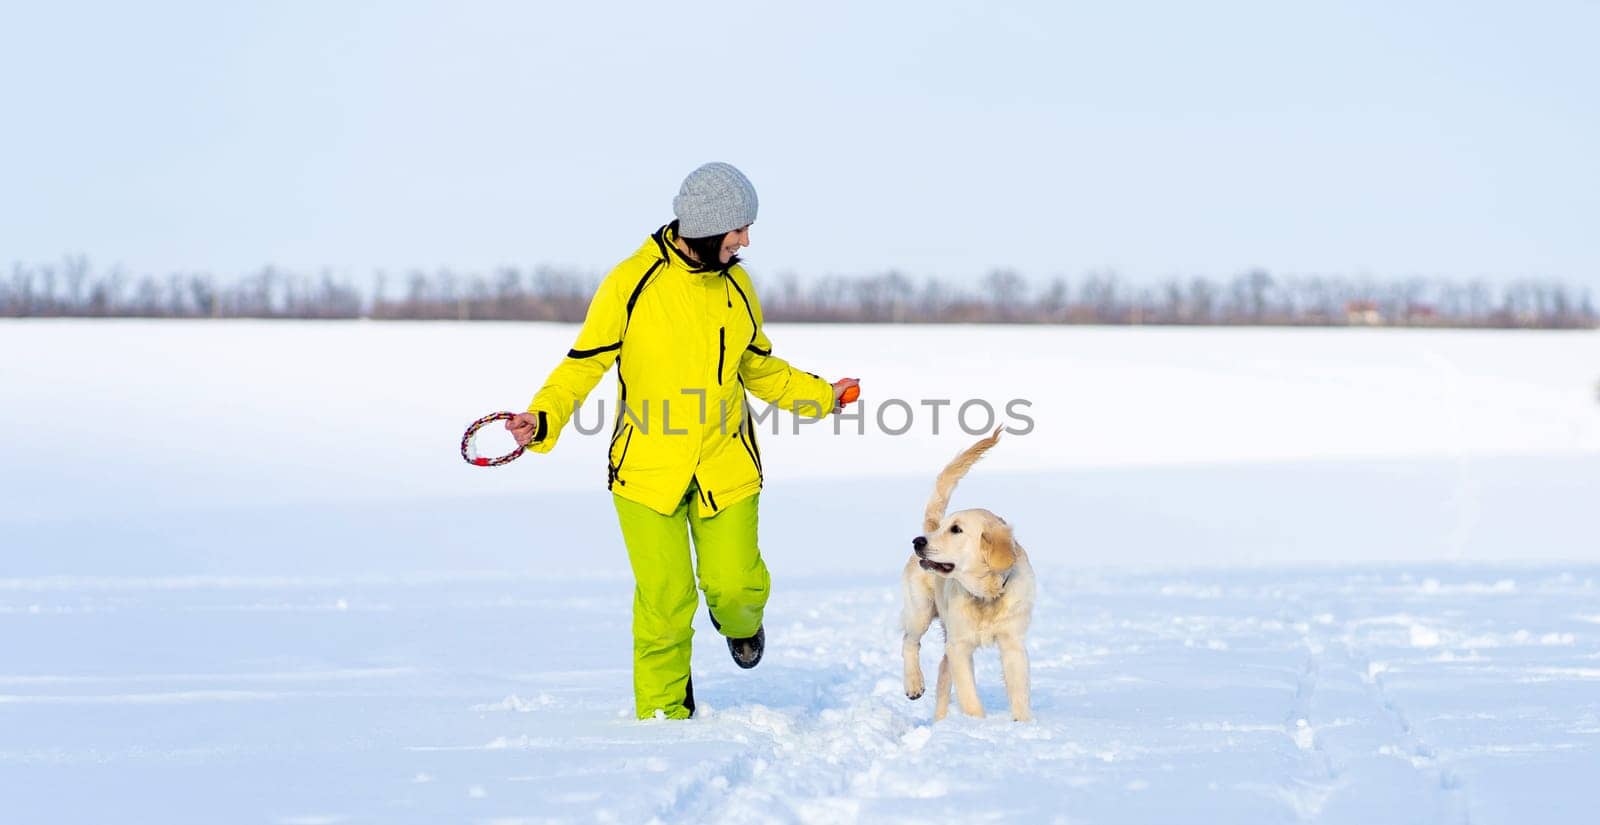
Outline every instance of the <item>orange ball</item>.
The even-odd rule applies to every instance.
[[[859,386],[853,385],[844,390],[840,398],[841,404],[847,404],[856,401],[859,396]]]

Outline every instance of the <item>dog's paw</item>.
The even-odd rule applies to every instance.
[[[925,687],[921,674],[908,674],[905,680],[905,695],[910,700],[917,700],[925,693]]]
[[[1035,721],[1034,716],[1029,712],[1025,712],[1013,715],[1014,721],[1022,723],[1029,723]]]

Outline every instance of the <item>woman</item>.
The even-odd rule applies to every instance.
[[[518,442],[539,453],[552,450],[565,424],[614,361],[618,366],[618,413],[612,434],[607,475],[636,582],[633,616],[635,701],[638,717],[689,718],[695,709],[689,666],[697,579],[712,619],[739,668],[754,668],[764,653],[763,610],[768,597],[769,575],[757,547],[758,502],[762,484],[761,457],[745,391],[780,408],[815,417],[839,408],[839,398],[855,379],[828,382],[778,359],[763,329],[761,306],[736,253],[749,244],[758,204],[754,187],[739,170],[725,163],[709,163],[689,173],[672,205],[677,220],[659,229],[602,281],[573,347],[521,415],[506,424]]]

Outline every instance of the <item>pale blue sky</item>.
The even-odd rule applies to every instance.
[[[235,275],[267,263],[365,276],[376,268],[552,263],[603,272],[670,216],[670,199],[685,172],[707,159],[733,161],[753,178],[763,201],[749,262],[755,273],[860,273],[890,268],[963,280],[1003,264],[1041,280],[1110,266],[1134,281],[1193,275],[1227,276],[1256,265],[1284,274],[1547,276],[1600,288],[1600,3],[1589,2],[753,3],[324,2],[246,4],[207,2],[9,4],[0,14],[0,261],[48,261],[76,252],[141,273],[200,269]]]

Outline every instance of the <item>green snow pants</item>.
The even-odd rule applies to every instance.
[[[653,718],[659,709],[667,718],[687,718],[691,713],[684,704],[690,673],[692,622],[699,604],[696,581],[705,594],[706,604],[722,635],[732,638],[752,637],[760,626],[771,579],[757,547],[758,495],[736,503],[705,519],[696,515],[690,501],[696,494],[693,485],[671,515],[663,515],[646,506],[613,495],[636,584],[632,625],[634,645],[633,677],[637,716],[641,719]],[[691,534],[695,549],[692,563],[689,542]]]

